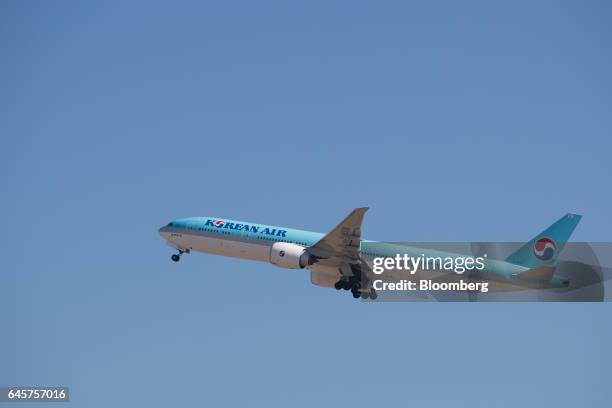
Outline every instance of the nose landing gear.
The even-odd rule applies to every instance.
[[[187,250],[180,250],[179,248],[178,253],[179,254],[174,254],[171,256],[171,260],[175,262],[179,262],[180,260],[180,258],[183,253],[188,253],[191,251]]]

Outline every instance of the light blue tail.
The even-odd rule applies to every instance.
[[[583,216],[571,213],[564,216],[515,252],[506,259],[507,262],[527,267],[532,268],[542,265],[548,265],[553,264],[573,232],[582,217]]]

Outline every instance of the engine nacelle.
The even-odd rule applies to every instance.
[[[295,269],[301,269],[314,263],[314,259],[307,251],[305,247],[296,244],[281,242],[275,242],[270,249],[270,261],[273,265],[284,268]]]

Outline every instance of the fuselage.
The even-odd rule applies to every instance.
[[[211,217],[195,217],[175,220],[158,230],[161,236],[172,246],[178,249],[210,253],[214,254],[263,262],[270,262],[270,248],[274,243],[283,242],[299,245],[305,247],[311,246],[324,236],[324,234],[280,227]]]
[[[160,235],[167,241],[169,245],[182,251],[194,251],[264,262],[271,262],[271,247],[277,243],[284,243],[296,245],[306,248],[312,246],[326,235],[321,233],[214,217],[194,217],[174,220],[159,230]],[[417,247],[374,241],[362,240],[360,246],[361,257],[368,261],[378,257],[394,257],[398,254],[402,255],[417,256],[465,257],[466,255],[445,252]],[[487,279],[500,280],[508,282],[514,281],[517,276],[529,268],[498,260],[485,259],[486,266],[481,275]],[[550,282],[552,287],[563,287],[563,282]]]

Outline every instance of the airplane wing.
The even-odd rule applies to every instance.
[[[359,253],[360,249],[361,233],[361,226],[364,215],[369,208],[363,207],[354,210],[329,233],[308,249],[311,254],[322,260],[326,260],[336,263],[358,264],[361,262]]]
[[[369,208],[363,207],[354,210],[329,233],[312,246],[308,248],[308,252],[318,260],[311,268],[311,282],[316,285],[340,288],[352,291],[354,297],[376,298],[376,293],[369,286],[370,279],[373,274],[371,268],[360,256],[361,226],[364,215]]]

